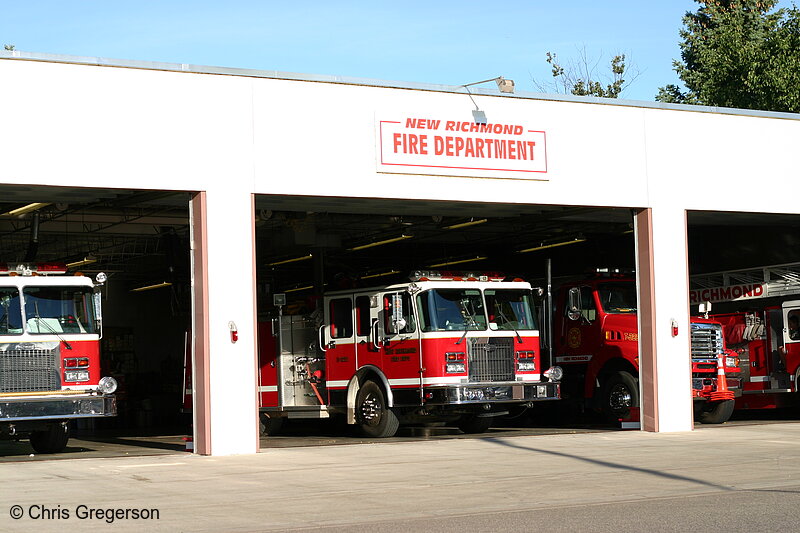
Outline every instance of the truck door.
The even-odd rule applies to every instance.
[[[797,379],[800,378],[800,301],[789,301],[782,304],[782,315],[784,327],[783,334],[784,350],[782,354],[784,358],[783,362],[786,370],[793,379],[793,387],[796,392],[798,389]]]
[[[325,298],[325,321],[321,333],[326,362],[326,377],[329,389],[339,389],[346,388],[347,382],[355,373],[356,365],[355,335],[354,326],[354,300],[352,295],[338,295]]]
[[[594,289],[590,286],[582,286],[574,289],[579,290],[580,305],[577,312],[570,308],[568,297],[564,312],[566,316],[562,318],[564,324],[561,341],[562,351],[558,360],[561,363],[589,363],[596,352],[599,342],[600,321],[594,294]]]
[[[383,370],[393,387],[415,387],[421,384],[421,365],[419,339],[419,334],[409,294],[405,291],[394,291],[380,293],[380,307],[378,313],[377,329],[381,346]]]
[[[356,368],[360,368],[366,365],[372,365],[382,368],[382,347],[377,325],[379,318],[378,294],[356,295],[355,300],[356,326],[356,355],[357,359]]]

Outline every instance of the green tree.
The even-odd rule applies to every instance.
[[[625,54],[618,54],[611,59],[609,66],[609,75],[597,73],[601,59],[593,60],[588,57],[585,47],[579,51],[579,56],[577,60],[572,60],[565,64],[559,61],[556,54],[551,52],[546,52],[546,62],[551,65],[552,80],[548,83],[543,84],[533,80],[538,91],[608,98],[617,98],[638,76],[638,71],[627,63]]]
[[[683,28],[680,33],[681,60],[672,63],[686,90],[674,85],[668,85],[659,89],[656,101],[726,107],[793,112],[800,112],[800,12],[796,6],[774,10],[778,0],[695,0],[700,6],[697,12],[687,12],[683,19]]]
[[[15,46],[12,44],[5,44],[4,46],[4,50],[7,51],[13,51],[15,50]]]

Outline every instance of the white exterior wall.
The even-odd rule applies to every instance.
[[[3,96],[0,103],[3,131],[0,184],[51,185],[205,191],[208,199],[208,279],[226,279],[208,286],[211,441],[213,455],[256,452],[256,405],[247,384],[255,384],[254,343],[253,252],[241,243],[252,242],[251,194],[278,194],[652,208],[654,267],[658,399],[671,408],[658,410],[658,431],[691,430],[688,330],[673,339],[668,332],[671,317],[688,326],[685,218],[686,209],[797,214],[796,194],[767,194],[754,191],[780,191],[796,181],[800,158],[793,144],[800,136],[800,115],[749,116],[676,109],[537,99],[523,96],[473,96],[491,122],[520,124],[546,131],[548,170],[544,181],[376,173],[376,120],[413,116],[472,121],[473,104],[466,94],[327,83],[11,59],[17,53],[1,53],[0,62]],[[240,341],[231,345],[227,327],[231,319],[239,327]],[[233,263],[239,276],[229,275]]]

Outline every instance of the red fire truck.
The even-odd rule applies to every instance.
[[[284,418],[325,418],[336,413],[345,415],[348,423],[357,425],[367,437],[391,437],[402,423],[450,421],[466,432],[478,433],[488,430],[494,417],[509,413],[509,408],[560,398],[560,367],[541,368],[538,327],[535,321],[532,287],[522,280],[507,281],[499,274],[421,271],[413,273],[409,282],[386,286],[333,292],[323,295],[321,311],[307,316],[280,316],[260,327],[260,396],[262,420],[270,431]],[[276,295],[276,304],[282,309],[282,295]]]
[[[588,407],[602,412],[611,420],[629,419],[633,408],[639,408],[639,365],[636,285],[632,273],[599,268],[592,278],[562,284],[557,292],[553,315],[553,346],[555,363],[563,365],[565,374],[563,389],[565,398],[579,399]],[[740,390],[738,359],[724,345],[721,325],[711,320],[693,317],[690,326],[691,337],[692,385],[696,419],[704,423],[722,423],[730,419],[734,406],[734,397]],[[725,375],[724,386],[717,386],[719,374]]]
[[[743,395],[735,401],[737,409],[766,409],[798,405],[800,371],[800,262],[778,265],[720,272],[692,276],[690,300],[694,304],[709,302],[717,309],[711,318],[722,323],[727,345],[737,352],[742,365]]]
[[[116,415],[115,391],[117,384],[112,377],[100,377],[100,361],[99,344],[102,329],[99,285],[105,281],[105,274],[98,274],[97,284],[83,275],[66,276],[66,266],[53,264],[11,265],[0,263],[0,438],[14,439],[27,437],[35,451],[42,453],[57,453],[66,447],[69,437],[69,421],[73,419],[111,416]]]

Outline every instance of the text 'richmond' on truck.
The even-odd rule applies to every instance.
[[[35,451],[42,453],[58,453],[66,447],[69,437],[69,421],[75,419],[112,416],[116,414],[116,381],[110,377],[101,377],[100,360],[101,316],[99,285],[106,279],[104,274],[98,274],[98,285],[84,275],[66,275],[66,266],[57,264],[17,265],[0,264],[0,438],[15,439],[28,437]]]
[[[521,280],[507,281],[497,274],[426,271],[413,273],[409,282],[380,287],[351,289],[323,294],[320,309],[309,315],[282,315],[259,324],[260,380],[259,387],[260,409],[268,433],[285,418],[326,418],[332,414],[345,414],[347,423],[356,425],[369,437],[393,436],[401,423],[447,421],[470,433],[487,431],[495,417],[538,401],[559,399],[561,368],[543,369],[531,285]],[[276,295],[276,304],[282,309],[282,295]]]
[[[554,298],[553,315],[553,340],[554,362],[564,367],[562,389],[564,398],[581,401],[590,409],[599,410],[610,420],[629,419],[633,408],[640,407],[639,388],[639,362],[636,283],[631,273],[598,269],[594,275],[586,279],[561,284]],[[704,423],[723,423],[729,419],[734,409],[734,396],[740,393],[739,365],[737,356],[725,347],[721,324],[712,320],[692,316],[690,327],[692,372],[692,393],[694,401],[695,419]],[[718,386],[718,374],[726,375],[724,386]]]
[[[715,311],[709,318],[722,323],[727,345],[736,352],[741,361],[743,393],[736,401],[736,409],[768,409],[796,406],[800,403],[800,296],[800,262],[695,275],[690,278],[690,301],[694,304],[710,301]]]

